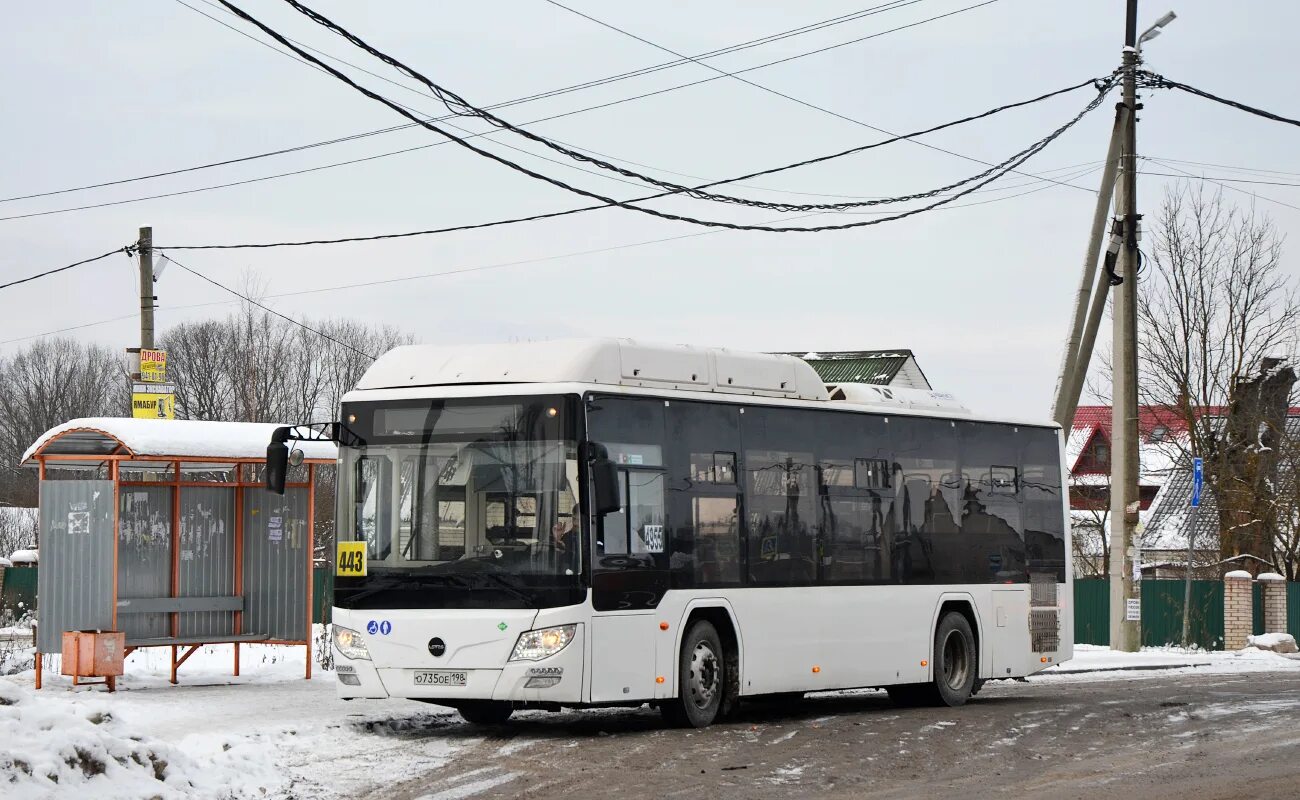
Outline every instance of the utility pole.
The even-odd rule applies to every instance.
[[[1067,431],[1071,428],[1090,362],[1095,338],[1108,290],[1108,273],[1096,282],[1097,264],[1110,215],[1110,209],[1127,123],[1126,106],[1121,103],[1116,106],[1115,118],[1094,213],[1094,217],[1072,320],[1070,336],[1064,352],[1052,413],[1053,419]]]
[[[1137,36],[1137,0],[1127,0],[1123,70],[1123,102],[1127,115],[1121,169],[1121,187],[1123,239],[1118,256],[1118,274],[1124,281],[1113,292],[1113,388],[1110,507],[1110,642],[1112,649],[1134,653],[1141,646],[1139,554],[1133,544],[1139,509],[1138,401],[1137,382],[1137,269],[1139,262],[1136,181],[1136,125],[1137,121],[1136,74],[1139,54]]]
[[[156,297],[154,293],[152,238],[152,227],[140,227],[138,245],[139,259],[140,311],[140,348],[145,349],[154,349],[154,312]]]

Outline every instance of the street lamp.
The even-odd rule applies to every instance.
[[[1155,23],[1142,33],[1137,42],[1137,48],[1139,52],[1144,43],[1159,36],[1162,32],[1163,28],[1176,19],[1176,15],[1172,10],[1158,19]]]

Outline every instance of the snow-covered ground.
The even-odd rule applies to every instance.
[[[395,779],[439,771],[456,772],[458,751],[481,744],[485,736],[444,708],[407,701],[340,701],[334,697],[334,673],[316,671],[310,681],[303,680],[304,648],[244,646],[241,678],[231,677],[231,647],[214,645],[197,653],[180,669],[180,686],[169,686],[167,652],[162,649],[133,653],[115,695],[90,687],[73,690],[67,678],[47,673],[46,688],[36,693],[31,669],[0,678],[0,796],[14,800],[33,798],[195,798],[356,797]],[[1075,659],[1030,679],[1056,682],[1131,679],[1170,672],[1130,671],[1135,667],[1171,669],[1197,674],[1299,670],[1300,660],[1255,650],[1227,653],[1150,648],[1134,655],[1080,645]],[[457,786],[456,797],[468,797],[492,787],[471,782]]]

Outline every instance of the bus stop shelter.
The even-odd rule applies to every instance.
[[[24,454],[21,464],[40,470],[40,568],[37,587],[36,688],[41,688],[44,655],[67,652],[65,633],[115,634],[119,660],[140,647],[170,647],[172,684],[177,682],[177,669],[203,645],[233,644],[233,674],[238,675],[241,643],[301,645],[306,648],[305,678],[311,678],[311,634],[313,539],[316,467],[336,460],[335,444],[325,441],[296,442],[303,461],[291,468],[283,497],[263,489],[266,451],[276,424],[83,417],[48,430]],[[81,671],[64,657],[60,666],[74,680],[106,673]]]

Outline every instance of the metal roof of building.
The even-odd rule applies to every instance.
[[[890,385],[911,360],[914,365],[914,352],[908,349],[890,349],[869,351],[825,351],[789,353],[806,361],[818,374],[825,383],[865,383],[883,385]],[[925,386],[916,388],[930,388],[924,374],[920,373]]]
[[[263,460],[276,424],[183,420],[166,420],[100,417],[74,419],[48,430],[29,447],[20,460],[22,465],[30,465],[40,455],[86,456],[78,461],[60,460],[62,466],[76,463],[95,464],[108,456],[117,454],[145,458],[169,457],[183,461],[187,458],[226,459],[233,461]],[[328,462],[337,459],[337,448],[331,441],[295,442],[308,461]]]

